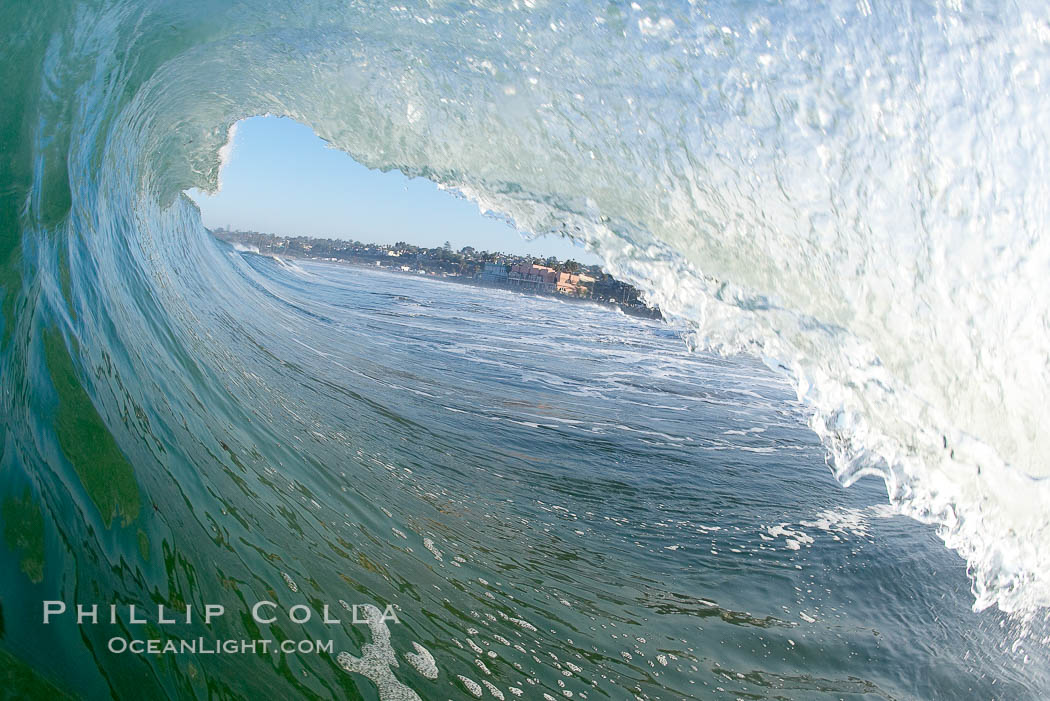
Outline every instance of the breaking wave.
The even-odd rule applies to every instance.
[[[209,344],[203,320],[239,291],[217,288],[210,303],[186,290],[208,286],[212,245],[184,189],[216,190],[224,151],[237,120],[262,113],[293,117],[368,167],[426,177],[512,219],[522,232],[567,236],[586,243],[612,272],[638,286],[700,347],[754,354],[792,379],[843,485],[870,473],[884,478],[891,503],[901,512],[938,526],[942,539],[968,561],[977,610],[993,605],[1024,616],[1050,604],[1050,528],[1047,425],[1050,421],[1050,243],[1044,232],[1050,217],[1050,13],[1044,3],[870,3],[865,0],[811,3],[549,3],[528,1],[507,3],[336,4],[325,2],[68,2],[4,9],[2,151],[0,251],[8,261],[3,279],[3,410],[8,426],[29,425],[63,366],[49,328],[60,328],[72,355],[115,370],[86,376],[83,386],[96,403],[121,405],[134,425],[136,395],[122,385],[149,386],[190,422],[209,420],[177,398],[182,383],[207,369],[192,358]],[[125,500],[117,485],[107,514],[129,520],[147,505]],[[33,431],[8,429],[10,451],[33,452]],[[162,370],[148,365],[156,347],[179,361]],[[210,420],[233,416],[220,402]]]

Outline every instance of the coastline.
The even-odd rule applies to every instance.
[[[630,304],[590,297],[583,297],[566,294],[541,292],[537,289],[525,289],[521,286],[483,282],[476,276],[469,276],[446,272],[439,274],[435,272],[418,269],[406,270],[389,265],[384,266],[375,262],[367,263],[360,261],[326,257],[303,255],[289,251],[279,253],[250,250],[236,247],[237,242],[219,236],[212,232],[212,236],[217,240],[229,245],[239,252],[266,257],[276,257],[296,261],[305,261],[353,267],[390,273],[430,279],[489,289],[501,289],[525,295],[576,303],[587,303],[610,309],[617,309],[628,316],[646,319],[663,320],[663,316],[658,308],[642,304]]]

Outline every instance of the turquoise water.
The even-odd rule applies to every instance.
[[[1050,524],[1045,460],[1050,348],[1047,313],[1050,20],[1045,4],[695,3],[427,3],[381,7],[365,3],[0,2],[0,415],[0,653],[9,695],[102,697],[451,698],[642,698],[735,697],[1038,698],[1045,695]],[[510,218],[525,233],[566,235],[586,244],[613,273],[641,288],[670,321],[665,327],[581,305],[241,254],[214,242],[184,190],[215,190],[232,125],[267,112],[297,119],[365,165],[428,178]],[[110,651],[112,639],[333,641],[329,652],[145,655]],[[348,615],[343,605],[395,610],[399,621],[324,624],[323,610]],[[160,624],[160,610],[201,613],[206,605],[226,607],[217,620]],[[249,612],[261,600],[278,605],[275,623],[256,621]],[[75,622],[76,605],[101,606],[100,623]],[[69,611],[43,624],[44,601],[63,602]],[[288,620],[296,605],[314,616],[307,624]]]
[[[257,601],[339,607],[338,601],[398,605],[400,623],[389,623],[399,679],[424,698],[471,697],[459,675],[533,698],[569,691],[592,698],[704,698],[727,694],[808,698],[869,694],[885,698],[1026,697],[1041,670],[1003,649],[996,617],[972,613],[964,563],[906,518],[890,515],[880,483],[838,488],[824,464],[823,452],[790,389],[757,362],[691,353],[675,332],[659,323],[631,319],[606,309],[357,268],[275,261],[209,242],[215,258],[199,269],[202,296],[222,287],[208,273],[236,274],[240,297],[199,312],[177,331],[200,342],[194,362],[210,369],[194,386],[158,388],[151,402],[166,401],[165,412],[132,422],[146,448],[132,457],[141,508],[135,523],[146,535],[141,552],[132,526],[99,543],[86,523],[65,538],[95,546],[75,555],[53,545],[45,552],[44,569],[76,563],[76,601],[219,604],[239,613]],[[147,662],[104,652],[113,627],[39,626],[37,607],[7,608],[8,648],[64,687],[88,697],[155,695],[204,695],[213,684],[233,695],[375,695],[370,682],[342,671],[330,655],[181,657]],[[372,639],[358,626],[325,626],[275,624],[288,638],[335,639],[336,649],[356,655]],[[258,638],[238,619],[212,627],[156,626],[177,637]],[[422,677],[402,658],[418,642],[434,656],[440,675],[435,682]],[[28,601],[34,594],[10,567],[8,577]],[[179,424],[203,404],[211,421]],[[915,655],[938,661],[920,675],[914,671]],[[76,507],[97,520],[99,512],[84,498]]]
[[[278,623],[272,629],[239,620],[257,600],[339,610],[339,601],[397,605],[399,623],[389,623],[396,678],[424,698],[472,697],[459,675],[524,697],[681,698],[731,696],[793,698],[1033,698],[1045,672],[1004,646],[998,616],[973,613],[963,561],[944,550],[932,532],[888,511],[881,482],[865,482],[843,491],[824,465],[824,449],[805,425],[805,411],[782,381],[757,362],[691,353],[673,329],[602,308],[353,267],[276,261],[208,241],[213,257],[197,269],[201,299],[185,301],[197,313],[175,329],[198,343],[193,365],[209,372],[191,385],[154,388],[151,413],[123,411],[143,452],[131,455],[139,513],[129,527],[104,529],[90,493],[63,507],[84,514],[80,523],[67,516],[62,540],[83,544],[77,551],[46,539],[43,568],[76,572],[75,601],[221,605],[239,615],[212,626],[150,626],[137,637],[334,639],[336,651],[356,655],[373,639],[364,626]],[[7,648],[65,689],[88,697],[203,696],[216,687],[232,697],[373,696],[381,674],[349,675],[328,655],[188,655],[152,660],[105,652],[113,626],[40,625],[37,605],[49,582],[31,587],[11,559],[5,575]],[[405,661],[417,642],[433,654],[440,676],[428,681]],[[240,294],[202,308],[223,286]],[[919,674],[914,658],[937,660]]]

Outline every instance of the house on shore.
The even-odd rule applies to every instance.
[[[512,266],[508,276],[511,285],[527,290],[551,294],[556,291],[558,273],[553,268],[534,264],[519,263]]]
[[[487,262],[478,276],[479,281],[486,284],[501,285],[506,285],[508,281],[508,272],[507,268],[504,264]]]
[[[551,294],[562,294],[581,297],[589,297],[595,279],[588,275],[566,272],[560,272],[551,267],[527,263],[519,263],[513,265],[507,273],[506,282],[510,287],[527,291]]]

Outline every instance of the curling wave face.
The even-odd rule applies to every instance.
[[[261,113],[296,118],[365,165],[429,178],[513,219],[524,232],[562,234],[587,243],[614,273],[639,286],[699,347],[754,353],[792,379],[842,483],[877,473],[899,511],[938,526],[943,540],[968,561],[976,605],[1031,616],[1050,603],[1047,437],[1050,340],[1046,291],[1050,244],[1043,234],[1049,212],[1050,13],[1042,2],[973,7],[950,1],[883,7],[852,1],[785,5],[754,3],[547,4],[429,3],[375,7],[362,3],[72,2],[4,9],[3,82],[11,94],[2,110],[4,173],[0,197],[3,309],[3,408],[9,426],[5,461],[54,458],[40,443],[37,415],[53,415],[56,394],[62,406],[97,406],[100,425],[119,421],[142,438],[128,459],[163,461],[165,438],[154,437],[139,401],[166,407],[175,423],[237,425],[245,417],[220,384],[201,395],[222,355],[206,323],[252,285],[215,290],[215,280],[229,279],[183,189],[217,189],[224,145],[236,120]],[[151,508],[127,480],[98,485],[104,519],[131,521]],[[120,451],[106,443],[97,449],[117,466]]]

